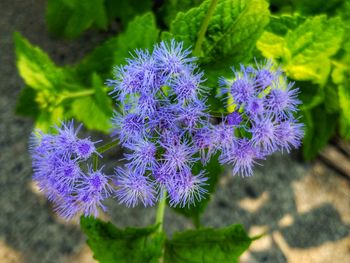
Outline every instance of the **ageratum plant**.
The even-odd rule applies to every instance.
[[[106,81],[112,89],[110,94],[116,102],[117,108],[114,113],[113,120],[112,141],[101,146],[102,142],[78,137],[81,124],[76,129],[73,120],[62,122],[60,127],[55,125],[55,133],[49,134],[36,130],[32,137],[30,149],[33,161],[33,179],[40,189],[55,206],[55,211],[61,216],[68,220],[80,215],[97,217],[100,210],[107,211],[104,201],[108,198],[115,198],[119,203],[129,207],[134,207],[140,204],[144,206],[159,206],[156,218],[156,225],[145,230],[117,230],[111,225],[90,218],[82,219],[82,225],[86,232],[92,229],[97,232],[89,235],[89,243],[95,253],[95,257],[102,262],[119,262],[115,251],[103,252],[111,246],[115,249],[127,250],[127,244],[138,239],[142,240],[144,248],[136,247],[142,257],[131,262],[152,262],[162,257],[167,262],[188,262],[169,260],[170,247],[189,235],[199,241],[213,235],[219,237],[228,233],[239,236],[232,247],[243,245],[243,250],[236,251],[236,256],[226,254],[234,259],[247,248],[251,240],[240,227],[228,228],[224,232],[203,229],[177,236],[172,240],[166,240],[162,228],[165,203],[172,207],[189,208],[194,207],[210,194],[207,189],[211,175],[206,166],[213,159],[218,159],[220,165],[230,165],[233,175],[252,176],[254,164],[260,163],[270,155],[278,151],[289,153],[292,148],[298,148],[303,135],[303,124],[298,121],[298,91],[279,68],[270,61],[258,63],[252,66],[241,65],[238,69],[232,68],[232,78],[218,77],[219,92],[217,96],[229,112],[220,115],[210,112],[208,108],[208,88],[204,86],[205,74],[196,63],[197,58],[192,56],[190,49],[185,48],[183,43],[174,40],[154,45],[153,51],[136,49],[126,61],[126,65],[115,67],[113,79]],[[118,144],[125,150],[123,167],[115,167],[115,174],[106,175],[98,160],[104,152]],[[109,231],[112,239],[108,241],[98,231]],[[140,259],[147,254],[152,260],[144,261]],[[201,162],[200,170],[193,168]]]

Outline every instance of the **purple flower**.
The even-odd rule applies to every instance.
[[[265,109],[264,108],[264,100],[260,98],[252,97],[254,98],[251,98],[247,101],[245,109],[246,113],[248,116],[253,118],[257,116],[258,115],[264,114]]]
[[[155,59],[155,64],[159,72],[163,75],[168,77],[172,77],[173,75],[178,74],[191,70],[196,66],[192,63],[198,59],[194,57],[189,57],[191,50],[183,48],[183,43],[172,40],[170,44],[165,42],[161,42],[160,44],[155,46],[153,53],[154,61]]]
[[[222,164],[233,164],[233,175],[240,174],[243,176],[251,176],[253,172],[253,167],[257,159],[263,159],[264,155],[260,152],[258,148],[252,145],[251,141],[245,138],[243,139],[239,139],[234,143],[226,147],[226,148],[222,153],[219,160]]]
[[[226,121],[228,125],[235,126],[239,126],[241,123],[243,119],[242,118],[241,114],[237,112],[233,112],[229,114],[226,117]]]
[[[133,141],[128,142],[123,145],[126,149],[130,150],[130,153],[127,153],[124,155],[126,160],[130,162],[127,165],[131,168],[141,172],[145,172],[146,168],[151,168],[155,166],[157,162],[156,157],[156,153],[157,149],[155,145],[151,142],[141,137],[137,137],[132,140]]]
[[[136,112],[141,116],[145,118],[150,116],[155,113],[157,108],[159,104],[158,100],[155,98],[153,94],[141,93],[141,95],[139,96],[136,108]]]
[[[114,191],[110,184],[111,178],[102,173],[101,170],[94,171],[89,167],[87,175],[82,176],[80,180],[77,185],[76,195],[75,197],[78,204],[79,210],[83,212],[85,216],[92,215],[96,217],[98,214],[98,208],[100,208],[104,211],[107,211],[106,207],[101,203],[111,195]]]
[[[206,107],[204,103],[204,102],[198,100],[198,101],[192,103],[186,106],[182,106],[179,110],[177,119],[182,125],[184,130],[192,131],[194,128],[198,128],[198,126],[203,126],[203,125],[208,123],[209,116],[210,115],[205,112],[206,111]]]
[[[199,94],[203,94],[205,91],[205,87],[202,87],[201,84],[204,80],[203,79],[203,73],[201,72],[196,74],[190,73],[192,72],[189,72],[182,74],[173,79],[170,85],[172,88],[176,96],[177,100],[181,103],[186,101],[190,101],[197,100]]]
[[[157,133],[165,132],[170,130],[174,132],[177,132],[179,127],[177,126],[176,121],[177,111],[176,113],[176,108],[172,107],[172,105],[164,105],[163,107],[159,107],[152,115],[150,115],[148,122],[150,128],[152,132]]]
[[[255,96],[255,92],[256,92],[254,84],[252,80],[245,76],[244,76],[235,80],[231,86],[231,93],[234,99],[234,102],[240,105],[248,102],[251,97]]]
[[[45,194],[50,201],[54,202],[56,212],[65,218],[69,219],[80,213],[97,216],[99,207],[105,210],[102,201],[109,196],[112,191],[110,184],[110,178],[102,173],[101,170],[93,171],[90,166],[85,174],[81,165],[93,154],[97,154],[95,143],[88,138],[81,139],[77,137],[80,126],[75,130],[73,121],[65,123],[62,123],[62,128],[56,126],[57,134],[53,135],[43,133],[38,131],[32,135],[30,150],[32,155],[34,172],[33,179],[38,185],[40,190]]]
[[[76,143],[78,139],[77,137],[77,133],[78,133],[81,127],[81,124],[75,131],[74,127],[74,123],[75,122],[71,121],[66,123],[63,122],[61,128],[57,126],[55,126],[56,129],[58,134],[57,135],[55,141],[56,147],[55,145],[56,150],[62,151],[62,153],[69,154],[73,154],[76,150]]]
[[[116,128],[113,134],[112,133],[113,136],[118,135],[119,139],[123,142],[125,142],[132,138],[136,136],[141,136],[145,128],[145,124],[143,118],[137,114],[134,113],[122,114],[115,112],[114,117],[112,120],[113,123],[115,128]]]
[[[255,73],[255,79],[258,87],[260,87],[260,91],[262,91],[268,87],[272,85],[278,80],[281,74],[281,72],[279,69],[275,70],[273,70],[273,64],[271,60],[268,60],[268,61],[262,64],[260,64],[256,63],[258,68],[254,71]]]
[[[232,143],[236,140],[236,135],[235,137],[234,130],[235,132],[233,125],[230,125],[226,123],[224,121],[219,124],[214,126],[213,131],[213,137],[214,143],[219,151],[220,150],[221,150]]]
[[[198,158],[194,157],[195,152],[195,148],[192,144],[185,140],[185,141],[182,142],[178,141],[174,143],[163,143],[162,146],[165,150],[165,152],[162,157],[162,161],[164,161],[165,167],[166,165],[169,169],[169,170],[174,172],[179,171],[181,172],[185,169],[189,169],[189,168],[194,162],[198,160]]]
[[[213,130],[211,126],[206,126],[202,128],[197,130],[196,130],[194,134],[192,140],[193,138],[194,145],[200,153],[201,159],[202,164],[206,164],[210,159],[212,155],[216,152],[215,141]]]
[[[95,145],[93,144],[96,144],[89,139],[90,138],[86,138],[84,139],[80,139],[76,141],[75,150],[75,152],[78,158],[80,158],[84,160],[86,160],[91,157],[91,156],[93,153],[97,153],[96,150]]]
[[[292,89],[294,83],[290,83],[286,84],[285,80],[282,82],[278,82],[273,85],[271,91],[267,95],[265,99],[265,105],[266,109],[276,116],[284,118],[285,117],[289,118],[294,112],[298,111],[297,107],[301,102],[297,98],[299,91],[297,88]]]
[[[296,116],[300,102],[297,97],[299,92],[270,61],[254,66],[241,66],[236,70],[232,68],[233,76],[229,79],[219,78],[220,94],[225,101],[226,106],[234,106],[234,112],[223,114],[219,122],[211,116],[207,102],[208,90],[203,86],[204,76],[196,64],[197,59],[190,56],[190,50],[185,48],[173,39],[170,43],[164,42],[154,46],[153,53],[146,50],[136,50],[124,65],[114,68],[114,80],[108,80],[107,84],[113,87],[112,94],[120,108],[114,113],[113,122],[114,134],[126,150],[124,156],[125,168],[115,168],[115,178],[106,175],[100,170],[93,170],[87,162],[94,154],[98,155],[96,143],[87,138],[78,138],[79,127],[75,129],[73,121],[62,123],[62,127],[56,127],[56,134],[45,134],[39,131],[32,137],[30,149],[33,159],[33,178],[50,201],[54,202],[55,210],[62,216],[68,219],[80,214],[97,216],[100,209],[105,211],[104,200],[111,196],[116,196],[119,202],[129,207],[133,207],[140,203],[146,206],[152,206],[159,200],[168,197],[171,206],[190,207],[204,198],[207,193],[206,187],[208,179],[204,167],[196,176],[191,173],[197,162],[208,163],[214,154],[218,153],[220,163],[233,165],[233,174],[251,176],[256,163],[276,151],[288,151],[299,146],[303,136],[303,127]]]
[[[284,121],[278,124],[276,128],[276,136],[278,145],[281,147],[282,151],[285,149],[289,154],[291,147],[298,148],[304,135],[304,129],[303,131],[304,125],[301,123],[297,123],[295,119],[294,121],[293,119],[291,120]]]
[[[168,188],[170,200],[169,203],[172,206],[189,207],[202,199],[206,195],[208,191],[204,187],[207,183],[208,178],[203,175],[205,175],[203,171],[199,174],[195,176],[192,175],[190,170],[186,169],[179,173],[176,177],[175,182],[169,190]]]
[[[277,146],[276,128],[276,124],[269,115],[265,117],[257,118],[256,117],[252,123],[252,129],[251,127],[250,131],[252,134],[252,138],[251,140],[254,145],[257,146],[261,147],[262,150],[271,153],[275,151]]]
[[[154,186],[154,182],[153,182],[147,177],[137,172],[130,170],[125,170],[121,168],[116,168],[116,175],[117,177],[115,183],[117,187],[116,195],[120,203],[124,204],[128,207],[134,207],[140,202],[145,206],[154,206],[156,199],[156,191]]]

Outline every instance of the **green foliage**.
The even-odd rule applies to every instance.
[[[347,139],[350,139],[350,53],[346,53],[348,54],[341,59],[342,63],[335,64],[335,68],[332,75],[333,82],[337,85],[338,89],[337,88],[338,93],[340,113],[340,135]]]
[[[323,14],[334,14],[338,8],[342,6],[345,1],[343,0],[339,0],[319,1],[313,1],[297,0],[293,0],[292,3],[295,10],[301,13],[306,15]]]
[[[14,36],[15,47],[15,51],[17,56],[17,67],[20,74],[24,80],[27,85],[33,88],[39,90],[43,90],[45,89],[52,90],[56,88],[58,83],[60,83],[64,80],[66,76],[62,69],[57,67],[44,52],[37,47],[32,46],[27,40],[18,33],[15,33]]]
[[[17,106],[17,111],[23,114],[27,111],[32,116],[36,118],[36,126],[46,132],[52,124],[69,117],[74,116],[83,121],[88,127],[104,131],[108,131],[110,127],[109,122],[112,113],[111,108],[111,99],[104,93],[105,98],[103,99],[100,91],[98,96],[97,89],[101,89],[102,84],[100,80],[100,87],[96,87],[90,88],[82,85],[77,80],[73,73],[70,69],[56,66],[44,52],[37,47],[32,46],[27,40],[18,33],[14,35],[15,41],[17,61],[17,65],[19,72],[27,87],[21,94]],[[100,108],[92,110],[97,103],[97,95],[100,102],[102,100],[104,102],[99,104]],[[84,100],[78,97],[85,94],[90,95],[96,94],[94,97],[86,97]],[[88,107],[90,114],[88,118],[81,117],[86,111]],[[26,110],[28,102],[32,102],[33,106]],[[75,105],[81,102],[80,108]]]
[[[97,74],[92,75],[92,87],[94,92],[92,96],[86,96],[79,98],[75,99],[72,103],[72,115],[78,120],[84,123],[88,129],[92,129],[104,131],[109,131],[111,127],[110,121],[113,111],[110,96],[105,92],[102,80],[101,80]]]
[[[151,48],[158,38],[159,32],[157,28],[154,16],[152,13],[147,13],[143,15],[135,17],[135,19],[129,23],[125,31],[117,36],[110,38],[100,46],[96,48],[79,63],[73,67],[76,75],[81,78],[81,81],[86,81],[86,77],[90,75],[93,72],[97,72],[102,79],[111,78],[113,67],[125,63],[125,59],[130,56],[131,51],[137,48]]]
[[[46,21],[48,29],[51,33],[59,37],[73,38],[79,35],[84,31],[92,26],[95,26],[102,29],[106,29],[107,25],[107,16],[104,4],[104,0],[90,0],[86,1],[76,0],[48,0],[47,4],[46,17]]]
[[[307,160],[313,159],[318,153],[321,150],[325,147],[328,141],[334,133],[336,127],[338,115],[328,113],[322,105],[321,105],[309,110],[304,110],[303,121],[305,124],[306,129],[306,133],[303,142],[304,152],[303,150],[304,158]]]
[[[248,249],[252,241],[252,240],[246,233],[241,225],[233,225],[225,228],[217,229],[208,228],[196,230],[191,230],[179,233],[175,233],[173,239],[166,241],[164,261],[166,263],[183,263],[187,262],[200,263],[235,262],[238,262],[238,258],[244,251]]]
[[[215,98],[217,85],[217,77],[219,74],[226,75],[230,74],[230,66],[249,61],[252,59],[252,51],[255,47],[255,43],[262,33],[269,20],[268,4],[263,0],[235,1],[237,0],[219,0],[212,16],[209,21],[208,27],[205,35],[200,54],[200,62],[205,70],[207,79],[206,85],[211,88],[211,95],[209,99],[210,109],[220,113],[224,110],[221,101]],[[169,39],[174,38],[184,42],[186,46],[194,47],[196,43],[198,32],[207,13],[211,1],[207,0],[197,7],[192,8],[185,12],[179,12],[173,21],[170,26],[170,32],[163,32],[162,39]]]
[[[197,175],[200,171],[205,169],[208,172],[207,175],[208,178],[207,185],[203,187],[208,191],[208,193],[205,198],[203,198],[200,202],[196,202],[194,206],[181,208],[179,207],[174,208],[175,211],[193,220],[194,224],[198,227],[200,226],[200,216],[204,211],[210,201],[210,197],[213,192],[214,194],[220,175],[223,171],[223,167],[219,164],[218,159],[218,155],[212,157],[210,161],[204,166],[199,162],[196,163],[192,169],[193,174]]]
[[[111,19],[118,18],[120,19],[123,25],[127,25],[129,21],[133,19],[134,16],[139,15],[143,13],[151,10],[152,6],[152,0],[141,0],[143,1],[137,0],[105,0],[105,6],[108,18],[111,20]]]
[[[72,67],[57,67],[45,53],[37,47],[33,46],[23,37],[19,33],[15,34],[15,41],[18,71],[28,87],[21,92],[17,107],[17,112],[23,115],[30,115],[36,119],[36,126],[46,131],[52,124],[64,119],[74,117],[85,124],[87,128],[107,132],[111,129],[110,120],[113,110],[111,97],[107,95],[108,90],[103,84],[106,78],[112,77],[112,66],[124,63],[129,51],[138,48],[151,48],[156,41],[159,34],[153,14],[147,13],[130,22],[125,32],[108,40],[89,54],[79,63]]]
[[[213,15],[210,20],[205,36],[202,47],[202,52],[200,56],[206,62],[222,60],[229,60],[231,65],[246,61],[255,45],[256,40],[258,39],[269,19],[268,4],[263,0],[250,0],[246,1],[224,0],[220,0],[215,8]],[[175,39],[183,41],[186,46],[194,46],[196,42],[198,32],[209,8],[210,0],[204,1],[200,6],[191,9],[185,13],[181,12],[176,16],[175,20],[171,23],[170,32]]]
[[[81,227],[88,238],[87,243],[92,250],[96,259],[101,263],[144,262],[162,262],[166,263],[199,262],[213,263],[220,262],[238,262],[238,258],[244,251],[248,249],[253,240],[246,233],[241,225],[232,225],[228,227],[219,229],[207,228],[176,233],[172,239],[166,239],[164,233],[158,230],[159,226],[152,226],[145,228],[134,228],[118,229],[111,222],[106,223],[90,217],[89,218],[81,217]]]
[[[31,117],[35,119],[39,114],[40,112],[39,106],[35,100],[37,95],[37,91],[27,86],[20,91],[20,92],[16,105],[16,110],[15,108],[16,114],[17,114],[28,117]]]
[[[159,259],[162,255],[163,245],[165,239],[164,234],[158,231],[159,226],[150,226],[146,228],[127,228],[123,230],[117,228],[111,223],[106,223],[96,219],[82,217],[81,220],[80,225],[83,231],[88,237],[87,242],[94,254],[94,258],[98,260],[101,263],[137,263],[141,262],[148,263],[158,263]]]
[[[304,22],[306,18],[297,14],[295,15],[281,15],[277,16],[275,15],[271,15],[270,20],[270,22],[266,28],[266,31],[268,31],[280,36],[285,36],[288,32],[289,30],[293,30],[297,28],[298,26]]]
[[[277,62],[291,79],[296,81],[296,86],[300,88],[303,114],[306,127],[303,150],[305,159],[313,159],[334,134],[338,123],[340,124],[340,133],[345,138],[350,138],[349,130],[350,124],[348,108],[349,106],[347,93],[350,88],[349,83],[346,83],[346,73],[350,67],[349,50],[347,50],[347,39],[344,21],[339,17],[328,18],[324,15],[307,17],[296,15],[276,15],[271,17],[270,23],[257,43],[257,47],[265,58],[272,59]]]
[[[343,27],[341,19],[337,18],[333,18],[329,19],[325,16],[316,16],[307,20],[298,26],[298,22],[290,23],[293,19],[283,20],[282,26],[277,27],[283,29],[278,31],[275,27],[274,32],[279,31],[279,35],[268,31],[264,33],[257,43],[257,47],[265,57],[281,63],[283,69],[289,77],[296,80],[311,81],[317,84],[324,85],[328,78],[331,68],[330,57],[338,52],[343,36]],[[284,36],[280,36],[283,31],[287,33]],[[289,29],[294,27],[294,29]]]
[[[203,2],[205,0],[168,0],[161,8],[159,12],[159,14],[164,23],[169,27],[171,23],[179,12],[183,12],[187,11],[192,8],[197,6]]]
[[[86,30],[92,27],[95,28],[106,30],[109,22],[110,21],[117,18],[125,25],[136,16],[151,10],[152,6],[152,0],[145,0],[141,1],[135,0],[90,0],[86,1],[74,0],[48,0],[46,11],[46,21],[49,32],[55,36],[66,38],[74,38],[79,36]]]

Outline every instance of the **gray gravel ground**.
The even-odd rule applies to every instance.
[[[89,33],[74,41],[53,40],[47,35],[43,18],[45,1],[41,0],[0,0],[0,133],[0,261],[7,263],[6,258],[1,258],[1,244],[22,254],[21,262],[32,263],[55,263],[62,262],[63,258],[78,253],[85,244],[84,237],[76,225],[64,224],[54,216],[49,203],[33,192],[31,185],[31,171],[30,158],[27,151],[27,140],[32,128],[32,121],[14,115],[15,102],[23,83],[16,71],[12,35],[14,31],[19,31],[30,41],[49,53],[54,60],[61,65],[79,60],[85,53],[105,38],[106,34],[96,33]],[[202,219],[203,225],[219,227],[239,222],[249,229],[253,226],[265,226],[269,232],[279,231],[290,248],[305,249],[321,246],[328,242],[334,242],[349,237],[349,222],[345,223],[339,211],[330,200],[319,205],[302,214],[297,210],[293,182],[301,180],[309,173],[311,166],[300,163],[290,157],[276,155],[266,161],[263,167],[259,166],[253,178],[243,178],[223,176],[217,192]],[[147,225],[154,221],[154,209],[127,209],[110,200],[111,212],[110,217],[118,226]],[[251,252],[250,262],[287,262],[287,257],[275,242],[269,248]],[[171,235],[175,230],[191,228],[191,222],[167,209],[165,227]],[[287,215],[293,216],[293,223],[282,227],[280,221]],[[116,152],[108,153],[112,161]],[[252,204],[246,209],[244,203]],[[265,199],[259,206],[260,199]],[[348,199],[343,201],[350,203]]]

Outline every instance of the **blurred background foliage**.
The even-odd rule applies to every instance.
[[[339,135],[345,140],[350,140],[350,0],[310,1],[297,0],[293,1],[275,0],[219,0],[210,21],[200,49],[194,49],[194,54],[199,57],[199,62],[206,73],[207,80],[206,85],[210,88],[212,96],[209,101],[212,110],[216,112],[225,112],[220,103],[215,97],[218,75],[230,76],[231,72],[230,67],[270,59],[276,62],[301,91],[300,97],[302,101],[302,120],[306,126],[306,133],[303,144],[303,152],[305,159],[313,159],[334,135]],[[136,48],[152,48],[154,43],[172,38],[184,41],[186,46],[195,48],[198,33],[211,1],[191,0],[91,0],[87,1],[69,0],[48,0],[46,8],[47,29],[53,37],[70,39],[81,37],[86,31],[109,32],[110,37],[74,65],[57,66],[43,50],[33,45],[19,33],[14,34],[18,70],[25,83],[18,100],[16,113],[34,118],[37,127],[46,130],[53,124],[65,119],[74,118],[84,123],[87,128],[108,133],[111,127],[110,121],[113,111],[113,101],[109,94],[110,90],[104,84],[107,78],[113,78],[113,66],[125,63],[125,58],[130,56],[130,52]]]

